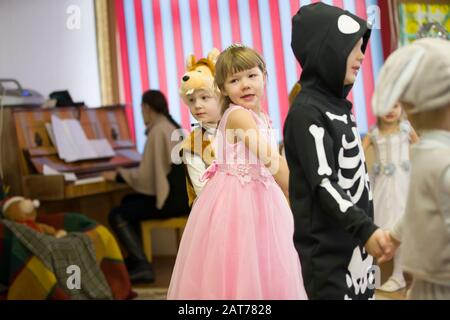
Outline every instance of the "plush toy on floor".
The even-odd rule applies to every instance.
[[[67,235],[66,231],[62,229],[58,230],[48,225],[36,222],[37,214],[36,210],[39,206],[39,200],[33,200],[18,196],[15,196],[5,200],[2,207],[2,211],[4,218],[27,226],[39,232],[54,236],[58,238],[63,237]]]

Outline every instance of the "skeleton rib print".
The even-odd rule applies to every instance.
[[[368,174],[365,167],[365,160],[359,135],[355,125],[351,129],[353,137],[347,137],[344,133],[342,136],[342,145],[339,151],[338,158],[339,169],[338,172],[338,184],[347,194],[350,198],[352,203],[345,199],[335,189],[327,178],[322,179],[321,187],[326,189],[339,205],[340,211],[345,213],[350,206],[357,203],[360,199],[366,187],[369,195],[369,200],[371,200],[372,196],[369,184]],[[308,130],[314,138],[318,162],[319,166],[316,173],[320,176],[324,175],[329,176],[333,173],[326,155],[324,144],[324,128],[315,125],[311,125]],[[338,115],[327,112],[326,115],[332,121],[336,120],[347,124],[348,115]],[[345,155],[357,147],[356,155],[352,156]],[[352,175],[346,177],[343,172],[343,169],[352,172]],[[355,191],[352,194],[351,189],[357,186]],[[351,117],[352,122],[355,119]]]
[[[360,138],[356,127],[352,127],[353,141],[348,142],[347,138],[344,134],[342,137],[342,146],[339,151],[338,160],[340,168],[338,172],[338,184],[344,189],[351,199],[353,203],[357,203],[361,197],[365,188],[367,188],[370,201],[372,197],[369,183],[368,174],[366,171],[364,154],[362,148]],[[353,176],[349,177],[344,177],[342,169],[348,169],[354,171]],[[359,148],[355,156],[346,156],[345,153],[355,148]],[[352,194],[350,190],[354,187],[356,183],[358,183],[356,191]]]

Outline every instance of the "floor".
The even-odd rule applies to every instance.
[[[406,293],[409,288],[410,288],[411,284],[411,277],[409,277],[406,273],[405,275],[406,286],[405,288],[393,293],[384,292],[377,290],[376,293],[376,298],[379,300],[405,300],[406,298]],[[392,273],[393,265],[392,266],[392,261],[391,261],[381,265],[380,264],[381,274],[381,283],[384,283],[389,277]]]
[[[406,276],[405,277],[406,283],[406,287],[398,291],[390,293],[388,292],[384,292],[377,290],[376,291],[376,296],[377,300],[406,300],[407,292],[411,285],[411,279]]]
[[[379,300],[405,300],[406,298],[406,294],[408,287],[407,285],[407,287],[403,289],[396,292],[390,293],[386,292],[382,292],[378,290],[376,290],[376,299]]]
[[[162,300],[166,299],[166,296],[171,277],[172,272],[175,261],[175,256],[155,256],[153,261],[153,265],[155,274],[155,282],[151,284],[145,284],[133,285],[133,289],[138,295],[137,300]]]
[[[154,283],[150,284],[134,285],[133,289],[138,295],[137,300],[165,300],[175,260],[175,256],[158,256],[160,257],[155,257],[153,262],[156,279]],[[392,293],[382,292],[378,290],[376,292],[376,300],[404,300],[406,297],[406,292],[410,284],[409,278],[406,278],[407,282],[407,286],[405,289]],[[386,269],[389,273],[389,265],[385,268],[381,268],[383,273]]]

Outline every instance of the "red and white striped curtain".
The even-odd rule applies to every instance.
[[[190,128],[191,119],[188,109],[182,102],[178,94],[180,80],[185,71],[185,59],[190,54],[195,54],[196,58],[205,57],[214,46],[220,50],[236,42],[251,46],[261,53],[265,59],[268,69],[267,98],[264,107],[272,119],[274,127],[281,133],[283,124],[288,110],[288,93],[300,76],[301,69],[294,56],[290,47],[291,35],[291,19],[301,6],[316,2],[309,0],[115,0],[116,12],[120,83],[124,101],[127,105],[127,116],[130,125],[136,135],[137,146],[141,151],[145,140],[143,123],[140,112],[140,99],[143,91],[150,89],[159,89],[167,96],[171,114],[185,128]],[[363,18],[372,20],[375,24],[363,67],[349,99],[354,102],[354,109],[361,132],[365,133],[375,121],[371,112],[370,103],[376,78],[383,61],[381,34],[379,28],[379,9],[377,0],[328,0],[322,2],[343,8]]]

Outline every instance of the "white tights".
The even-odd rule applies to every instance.
[[[401,267],[400,258],[400,248],[398,248],[395,255],[394,254],[393,263],[393,270],[392,277],[394,277],[402,281],[404,281],[403,271]]]

